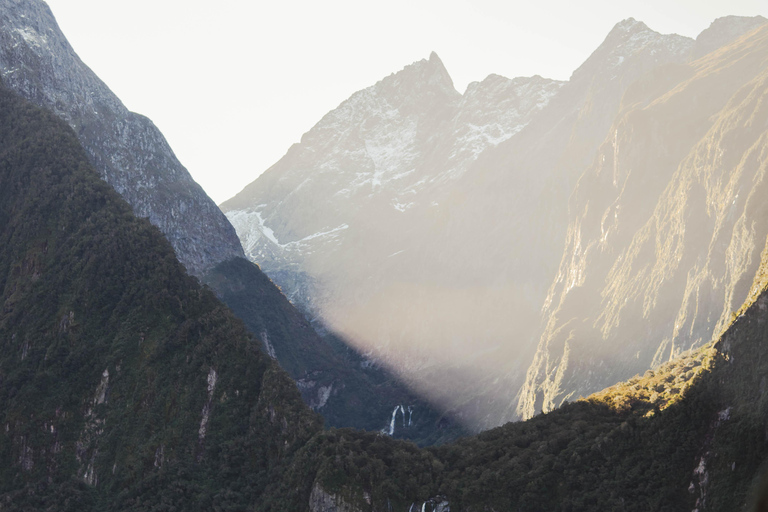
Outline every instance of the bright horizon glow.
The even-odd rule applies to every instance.
[[[564,81],[596,49],[616,23],[631,16],[661,33],[676,33],[694,38],[716,18],[727,15],[768,16],[765,0],[588,0],[580,2],[545,0],[539,2],[399,0],[376,4],[349,0],[271,2],[224,0],[215,4],[191,0],[47,0],[62,30],[80,57],[131,110],[149,117],[160,128],[181,162],[217,204],[233,196],[283,156],[287,149],[327,113],[353,94],[435,51],[443,61],[459,92],[492,73],[510,77],[539,75]]]

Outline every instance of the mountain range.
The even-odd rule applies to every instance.
[[[260,339],[265,350],[281,364],[299,384],[306,403],[323,413],[329,424],[377,430],[386,429],[395,435],[426,442],[447,436],[454,437],[463,431],[456,424],[445,428],[449,422],[430,403],[411,391],[382,367],[361,364],[362,357],[339,337],[321,339],[256,265],[245,260],[243,250],[232,225],[179,162],[164,137],[149,119],[129,111],[109,89],[78,57],[59,28],[48,6],[40,0],[0,0],[0,70],[4,84],[32,102],[55,113],[75,131],[94,168],[132,207],[137,216],[146,218],[163,232],[186,270],[206,284],[239,315],[251,333]],[[390,429],[392,411],[401,405],[419,410],[408,429]]]
[[[426,451],[377,432],[322,428],[322,420],[303,403],[297,387],[232,313],[185,271],[165,237],[145,219],[135,218],[131,208],[99,176],[73,131],[61,120],[0,86],[0,227],[0,286],[2,290],[0,378],[0,510],[284,510],[335,511],[422,510],[662,510],[744,510],[759,491],[760,474],[768,453],[765,394],[768,324],[768,250],[764,253],[748,297],[718,342],[687,353],[649,372],[552,412]]]
[[[621,256],[617,247],[606,248],[604,259],[590,259],[595,269],[585,267],[585,248],[599,245],[612,215],[626,236],[633,236],[641,226],[622,222],[646,216],[660,191],[635,187],[624,193],[619,176],[609,199],[589,178],[608,157],[622,158],[623,170],[655,165],[644,145],[658,140],[666,168],[655,187],[664,187],[687,155],[663,147],[663,142],[679,143],[667,133],[650,133],[655,126],[672,130],[671,117],[627,128],[633,139],[615,143],[631,110],[645,111],[700,66],[710,66],[716,55],[728,61],[725,48],[765,23],[765,18],[728,17],[717,20],[696,39],[657,33],[632,18],[619,23],[566,83],[536,77],[508,79],[493,75],[458,94],[436,54],[356,93],[325,117],[264,174],[222,206],[243,241],[247,257],[256,262],[314,322],[341,333],[372,360],[385,365],[472,429],[483,429],[559,406],[565,400],[595,391],[669,359],[669,352],[655,359],[647,345],[663,342],[669,319],[653,318],[620,358],[611,360],[617,341],[588,331],[580,334],[571,324],[594,325],[601,312],[588,311],[582,290],[597,286],[594,309],[603,307],[606,273]],[[721,97],[700,99],[684,91],[679,96],[706,103],[712,116],[733,93],[759,73],[760,50],[756,47],[732,52],[748,52],[756,60],[742,63],[743,74],[721,73]],[[765,233],[757,233],[746,275],[754,271]],[[713,322],[707,334],[677,346],[683,350],[706,343],[717,333]],[[576,310],[557,310],[559,295],[570,291]],[[578,223],[588,205],[593,220],[589,234]],[[687,110],[675,113],[680,123],[700,123]],[[630,283],[615,295],[623,300],[638,283]],[[649,319],[642,316],[623,319],[629,326]],[[588,342],[582,357],[568,351]],[[727,300],[735,304],[744,299],[743,290]],[[648,179],[649,172],[637,170],[638,179]],[[625,270],[631,279],[639,279],[633,270]],[[682,304],[680,295],[667,300]]]
[[[568,82],[490,77],[459,95],[436,54],[366,89],[330,114],[263,178],[224,206],[230,219],[258,228],[243,245],[273,266],[274,279],[286,278],[285,296],[256,265],[244,259],[227,220],[192,182],[151,122],[127,111],[76,57],[40,0],[0,0],[3,74],[0,95],[0,510],[308,510],[312,512],[494,510],[744,510],[768,501],[767,395],[768,235],[764,222],[765,104],[768,27],[762,18],[720,18],[695,40],[657,34],[633,19],[621,22]],[[453,419],[477,430],[532,415],[446,444],[462,432]],[[317,213],[302,210],[304,189],[315,189]],[[425,449],[392,436],[443,444]],[[445,326],[429,311],[454,315]],[[175,207],[199,205],[186,219]],[[492,212],[496,215],[478,230],[475,220]],[[381,365],[390,367],[414,389],[409,390]],[[321,162],[307,177],[300,167]],[[248,206],[252,193],[267,203]],[[364,331],[367,314],[376,336]]]

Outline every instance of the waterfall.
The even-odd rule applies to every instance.
[[[406,408],[402,405],[397,405],[393,410],[388,430],[385,428],[382,432],[387,434],[391,436],[394,434],[396,425],[396,417],[399,411],[402,415],[402,424],[403,428],[412,426],[412,417],[413,407],[408,405],[407,409],[408,417],[406,422]]]
[[[401,406],[400,407],[399,405],[394,408],[391,419],[388,435],[392,436],[394,433],[395,427],[396,415]]]

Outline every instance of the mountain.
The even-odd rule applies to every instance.
[[[188,276],[164,236],[145,219],[136,219],[131,208],[97,174],[72,130],[56,116],[26,102],[4,87],[0,88],[0,337],[2,348],[0,360],[0,440],[0,510],[86,510],[105,507],[124,510],[142,510],[142,505],[172,499],[175,505],[189,510],[222,500],[216,495],[227,492],[224,504],[251,502],[270,485],[266,473],[280,467],[282,460],[321,428],[320,418],[305,407],[292,380],[263,353],[239,320],[193,277]],[[96,489],[108,500],[100,505]]]
[[[73,128],[91,163],[99,173],[132,207],[136,215],[147,218],[162,231],[189,272],[208,285],[244,322],[263,348],[279,362],[301,386],[302,396],[311,407],[324,415],[330,425],[382,430],[423,443],[454,437],[462,432],[456,425],[449,425],[431,405],[409,390],[383,368],[361,364],[360,357],[340,340],[322,340],[256,265],[246,261],[234,228],[178,161],[160,132],[147,118],[129,111],[98,77],[80,60],[63,35],[47,5],[39,0],[0,0],[0,67],[4,84],[31,101],[52,111]],[[400,407],[414,411],[406,428],[391,428],[393,409]]]
[[[747,17],[733,16],[725,16],[716,20],[696,38],[696,43],[693,53],[693,58],[697,59],[737,39],[743,35],[753,30],[766,23],[767,19],[762,16]]]
[[[447,71],[435,53],[428,59],[413,64],[353,96],[321,120],[285,157],[256,181],[222,206],[243,240],[248,258],[259,263],[294,300],[316,314],[324,295],[331,294],[337,280],[358,281],[368,277],[350,262],[364,256],[381,260],[401,249],[397,240],[408,234],[408,211],[431,196],[441,182],[457,179],[485,148],[499,144],[521,129],[558,89],[559,83],[539,78],[511,80],[492,75],[481,83],[472,83],[464,97],[456,92]]]
[[[278,162],[236,196],[221,205],[243,241],[246,252],[317,323],[331,326],[372,359],[383,363],[473,429],[488,428],[518,417],[517,406],[509,401],[522,388],[538,342],[540,310],[559,263],[568,226],[568,199],[580,176],[591,163],[620,109],[623,96],[633,83],[654,69],[688,63],[697,42],[677,35],[660,35],[633,18],[618,23],[600,46],[565,84],[537,77],[509,79],[493,75],[458,94],[437,55],[414,64],[351,97],[327,115]]]
[[[562,84],[538,77],[510,80],[496,75],[471,85],[463,96],[456,92],[441,60],[433,53],[428,60],[420,61],[358,93],[322,119],[286,156],[243,192],[222,205],[242,239],[248,257],[259,264],[293,301],[319,323],[340,331],[373,362],[389,361],[387,355],[398,351],[403,357],[392,368],[409,381],[413,374],[429,375],[446,369],[424,361],[434,357],[428,344],[456,325],[439,326],[441,319],[409,302],[402,303],[412,314],[407,320],[397,304],[398,296],[414,291],[413,299],[424,305],[446,284],[436,270],[420,278],[421,261],[416,269],[408,249],[419,234],[412,224],[421,209],[434,210],[430,199],[439,188],[458,179],[484,149],[501,143],[523,128],[559,89]],[[365,321],[384,330],[382,337],[391,339],[392,347],[361,345],[353,324],[333,322],[330,307],[355,322]],[[418,281],[437,280],[432,290],[411,290],[414,274]],[[390,336],[386,328],[411,328],[410,337]],[[374,317],[356,311],[362,303],[378,311]],[[460,293],[448,286],[445,296],[460,298]],[[418,334],[419,344],[410,342]]]
[[[768,301],[763,274],[756,275],[754,298],[745,304],[719,340],[601,392],[526,421],[508,424],[457,442],[421,452],[398,447],[395,454],[382,440],[348,431],[330,431],[319,435],[296,455],[299,462],[283,480],[282,491],[286,497],[290,490],[302,486],[304,490],[292,503],[296,510],[325,510],[429,510],[434,511],[531,510],[664,510],[751,511],[762,479],[765,483],[765,463],[768,452],[766,437],[766,348]]]
[[[234,230],[215,204],[195,182],[179,162],[163,136],[149,119],[129,111],[109,89],[78,57],[59,28],[48,6],[41,0],[0,0],[0,71],[4,83],[27,99],[56,113],[75,130],[91,161],[102,177],[129,202],[138,216],[146,217],[164,233],[189,272],[198,277],[220,262],[244,255]]]
[[[304,405],[293,382],[260,348],[261,343],[197,279],[188,276],[165,237],[145,219],[136,218],[130,207],[97,174],[72,130],[62,121],[0,86],[0,462],[0,510],[128,511],[217,510],[311,511],[460,510],[745,510],[767,460],[768,293],[766,289],[767,249],[749,286],[750,299],[741,306],[718,341],[588,398],[525,422],[511,423],[456,443],[426,450],[378,433],[321,428],[320,418]],[[283,305],[273,303],[277,317]]]
[[[768,60],[768,27],[763,23],[759,29],[687,65],[662,67],[635,83],[625,94],[622,107],[593,164],[584,172],[570,199],[568,233],[560,267],[544,303],[541,338],[519,402],[520,416],[528,417],[540,410],[551,410],[565,400],[587,394],[675,357],[681,352],[704,345],[718,336],[747,296],[768,231],[765,206],[765,165],[761,156],[766,139],[764,102]]]

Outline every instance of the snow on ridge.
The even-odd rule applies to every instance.
[[[261,210],[267,205],[259,205],[256,209],[244,210],[234,210],[226,213],[227,217],[235,228],[241,240],[246,254],[254,255],[259,247],[263,245],[265,239],[274,247],[287,251],[300,250],[306,248],[308,242],[320,238],[332,240],[337,238],[343,231],[348,229],[349,225],[345,223],[333,228],[318,232],[292,242],[280,243],[273,230],[266,225]]]

